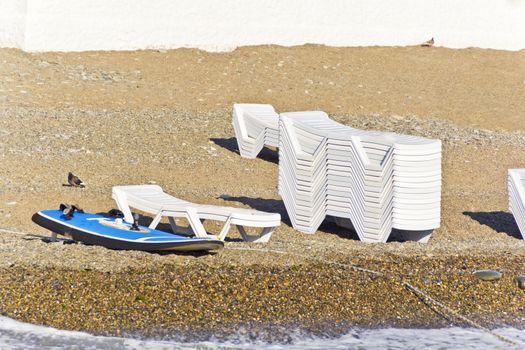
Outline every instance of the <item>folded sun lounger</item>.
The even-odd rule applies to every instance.
[[[277,147],[279,142],[279,116],[271,105],[267,104],[233,104],[232,122],[235,132],[239,150],[241,156],[245,158],[255,158],[260,152],[265,145],[270,146]]]
[[[522,237],[525,239],[525,169],[508,169],[508,188],[509,208],[514,217],[517,224]]]
[[[236,225],[244,241],[264,243],[268,241],[276,227],[280,225],[280,214],[263,212],[251,209],[237,208],[224,206],[206,205],[195,204],[172,196],[164,192],[159,185],[132,185],[128,186],[115,186],[112,190],[112,196],[123,213],[125,222],[133,223],[132,207],[155,216],[149,227],[154,229],[165,215],[167,217],[174,232],[181,232],[182,228],[176,224],[176,218],[184,218],[188,220],[190,231],[197,237],[212,237],[206,231],[202,223],[205,220],[223,221],[224,225],[218,236],[219,240],[224,240],[232,225]],[[261,235],[251,235],[247,233],[244,227],[251,227],[262,228]]]

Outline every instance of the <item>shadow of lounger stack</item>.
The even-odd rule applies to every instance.
[[[279,117],[272,106],[267,104],[234,104],[233,109],[233,125],[235,132],[239,150],[242,157],[254,159],[257,156],[265,145],[270,146],[277,147],[279,142]]]
[[[329,119],[326,113],[318,111],[280,114],[279,171],[279,191],[295,230],[314,234],[327,215],[336,217],[336,223],[342,226],[353,226],[361,240],[367,242],[386,242],[393,228],[400,230],[409,239],[415,239],[426,243],[433,229],[440,226],[441,163],[441,141],[391,133],[364,131],[348,127]]]
[[[509,205],[509,209],[513,215],[518,226],[523,239],[525,239],[525,169],[508,169],[508,187]]]

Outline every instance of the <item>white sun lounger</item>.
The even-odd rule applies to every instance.
[[[525,239],[525,169],[508,169],[508,187],[509,205],[509,209],[513,215],[518,226],[522,237]]]
[[[267,104],[234,104],[232,115],[232,122],[235,132],[239,150],[242,157],[254,159],[257,156],[265,145],[270,146],[277,147],[279,142],[279,116],[271,105]]]
[[[210,205],[201,205],[182,200],[165,193],[159,185],[131,185],[129,186],[115,186],[112,190],[112,196],[123,213],[125,222],[133,222],[132,207],[155,216],[149,228],[155,228],[163,217],[167,216],[174,232],[181,232],[182,228],[176,224],[176,218],[185,218],[189,223],[189,229],[196,237],[212,237],[206,231],[202,223],[205,220],[213,220],[225,222],[218,236],[220,240],[224,240],[232,225],[236,225],[244,241],[264,243],[268,241],[276,227],[280,225],[280,213],[270,213],[249,209]],[[244,227],[251,227],[262,228],[261,235],[251,235],[247,233]]]
[[[336,217],[336,223],[344,227],[353,226],[361,240],[367,242],[386,242],[393,229],[397,229],[404,237],[424,242],[428,240],[433,229],[439,227],[440,221],[441,177],[441,141],[400,134],[354,129],[331,120],[326,113],[319,111],[280,113],[279,150],[279,191],[294,228],[305,233],[315,233],[327,215]]]

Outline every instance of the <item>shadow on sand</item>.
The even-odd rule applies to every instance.
[[[240,155],[236,139],[232,137],[233,138],[210,138],[210,141],[214,142],[216,145],[228,150],[233,153]],[[262,150],[257,157],[258,158],[278,165],[278,151],[265,147],[264,146]]]
[[[494,211],[492,212],[463,212],[463,214],[478,222],[482,225],[485,225],[491,228],[497,232],[504,233],[510,236],[521,239],[521,234],[512,214],[507,212],[499,211]]]
[[[286,225],[293,228],[292,224],[288,215],[286,209],[282,200],[273,199],[253,198],[242,196],[234,197],[236,196],[221,195],[220,198],[226,201],[238,202],[246,205],[255,210],[278,213],[281,215],[281,221]],[[334,234],[342,238],[354,240],[359,240],[359,237],[355,229],[346,227],[338,226],[333,217],[327,216],[319,228],[318,231],[330,234]],[[405,235],[400,231],[394,229],[388,241],[391,242],[401,242],[405,241]]]
[[[281,216],[281,221],[287,225],[291,227],[291,223],[287,214],[286,209],[282,200],[273,199],[253,198],[248,197],[244,196],[231,196],[222,194],[218,197],[226,201],[234,202],[238,202],[247,205],[251,208],[256,210],[275,213],[279,213]]]

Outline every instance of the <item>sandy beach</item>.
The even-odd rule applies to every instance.
[[[525,122],[525,51],[509,52],[492,50],[409,47],[335,48],[311,45],[289,48],[273,46],[244,47],[229,53],[210,53],[189,49],[157,51],[28,54],[14,49],[0,49],[0,228],[34,235],[0,232],[0,308],[3,314],[27,322],[105,334],[136,334],[204,337],[238,331],[240,326],[247,331],[292,327],[323,334],[335,334],[351,326],[374,327],[430,327],[466,324],[410,292],[400,281],[406,281],[465,316],[489,328],[505,324],[523,327],[525,294],[512,283],[513,276],[524,275],[525,244],[508,209],[506,184],[507,169],[525,167]],[[355,234],[327,222],[312,236],[293,230],[277,191],[278,154],[269,148],[254,161],[239,156],[231,122],[231,105],[236,102],[270,103],[279,111],[321,109],[341,123],[364,129],[389,131],[441,139],[443,143],[441,227],[434,232],[428,244],[395,241],[384,244],[359,243]],[[61,202],[79,203],[88,212],[106,211],[116,206],[110,196],[113,185],[157,183],[170,193],[190,201],[279,212],[284,220],[267,245],[242,243],[235,229],[220,253],[199,255],[161,254],[113,250],[65,242],[49,243],[35,235],[50,235],[30,221],[32,213],[45,208],[57,208]],[[473,270],[494,269],[504,273],[498,282],[481,282],[472,276]],[[80,176],[88,184],[85,189],[64,187],[69,170]],[[349,265],[385,272],[386,278],[353,269]],[[206,228],[216,232],[220,226],[206,223]],[[286,254],[248,249],[277,250]]]

